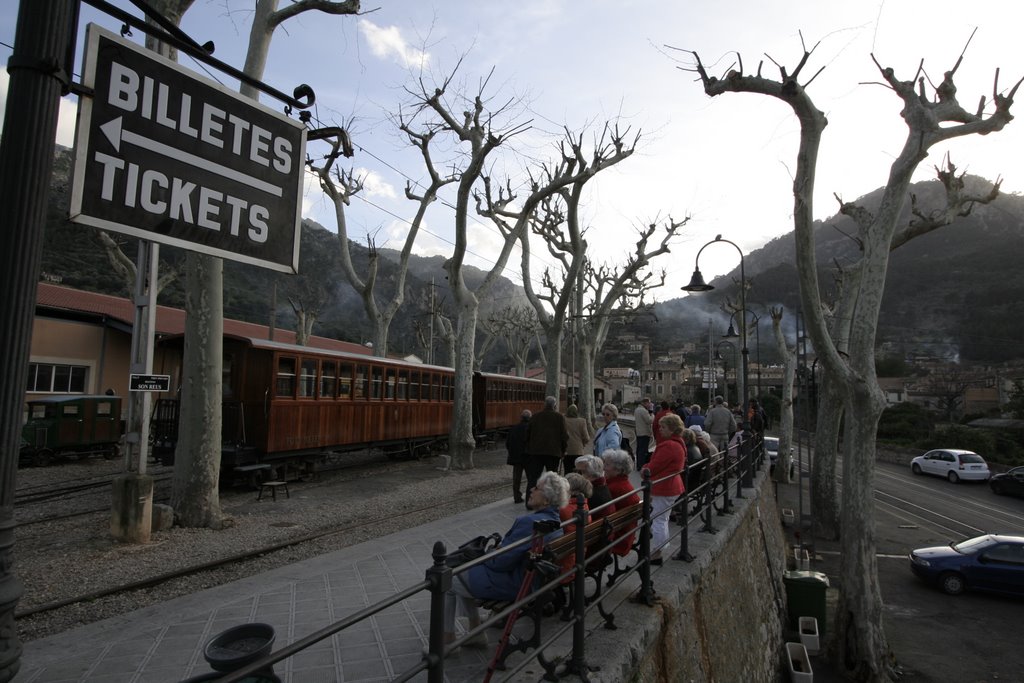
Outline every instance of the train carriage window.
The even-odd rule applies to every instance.
[[[430,378],[430,396],[432,401],[439,401],[441,398],[441,392],[440,379],[438,375],[432,374]]]
[[[452,378],[448,375],[443,375],[441,379],[442,381],[442,401],[448,402],[452,400]]]
[[[387,368],[385,374],[385,387],[384,385],[385,394],[384,398],[392,400],[396,397],[396,370],[393,368]]]
[[[379,366],[372,366],[371,371],[370,398],[373,399],[380,399],[382,395],[382,389],[383,369]]]
[[[338,382],[338,397],[341,399],[352,399],[352,378],[353,366],[348,363],[343,363],[339,365]]]
[[[411,373],[410,384],[410,400],[420,400],[420,371],[414,371]]]
[[[79,413],[79,405],[66,405],[62,407],[62,415],[67,416],[77,416]]]
[[[409,378],[409,370],[399,370],[397,397],[400,400],[408,400]]]
[[[294,397],[296,384],[296,359],[292,357],[281,357],[278,361],[278,367],[276,387],[276,395],[279,397]]]
[[[337,384],[337,364],[333,361],[323,361],[321,365],[321,375],[319,396],[322,398],[331,399],[335,398],[335,392]]]
[[[368,394],[367,390],[368,386],[369,367],[365,365],[356,366],[354,386],[354,398],[357,400],[365,400]]]
[[[314,359],[303,358],[301,364],[301,371],[299,385],[299,398],[315,398],[318,360]]]
[[[96,414],[99,416],[103,415],[104,416],[110,415],[112,412],[112,402],[100,402],[96,404]]]

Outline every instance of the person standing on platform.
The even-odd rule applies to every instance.
[[[514,498],[514,503],[524,503],[524,497],[521,489],[526,457],[526,449],[528,424],[532,415],[531,410],[522,410],[521,419],[518,424],[510,428],[506,438],[507,464],[512,466],[512,487]]]
[[[530,494],[542,472],[546,470],[557,473],[568,444],[568,431],[565,417],[556,410],[557,400],[553,395],[545,398],[544,410],[532,416],[527,427],[526,462],[525,468],[527,479],[527,505]]]
[[[565,455],[563,459],[563,474],[568,474],[574,472],[574,464],[577,457],[585,454],[586,449],[590,447],[593,436],[593,432],[589,422],[578,415],[578,408],[574,405],[570,405],[567,409],[566,420],[568,435],[568,442]]]
[[[647,464],[649,456],[649,446],[653,433],[652,428],[654,417],[651,411],[651,399],[645,396],[634,412],[634,427],[636,438],[636,465],[638,470]]]
[[[725,405],[723,397],[719,395],[714,398],[714,405],[708,412],[705,418],[704,431],[708,432],[715,447],[720,451],[726,451],[729,445],[730,436],[737,431],[737,423],[735,417]]]
[[[601,407],[601,414],[605,423],[603,427],[597,431],[594,440],[594,455],[600,457],[606,449],[621,449],[622,437],[621,431],[617,423],[618,413],[618,409],[614,404],[606,403]]]
[[[669,511],[678,496],[685,492],[685,488],[680,474],[684,471],[686,463],[686,446],[682,437],[684,427],[682,419],[673,412],[658,420],[659,429],[662,437],[647,467],[651,481],[651,564],[662,564],[662,556],[669,554]]]

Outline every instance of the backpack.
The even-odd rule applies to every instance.
[[[497,548],[501,541],[501,536],[496,532],[486,536],[482,535],[471,539],[460,545],[446,556],[445,562],[448,567],[457,567],[479,558]]]

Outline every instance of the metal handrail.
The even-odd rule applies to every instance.
[[[450,588],[454,576],[501,554],[530,543],[531,539],[527,538],[454,568],[446,566],[447,549],[441,541],[436,542],[432,551],[433,565],[426,570],[425,579],[387,598],[335,622],[219,679],[220,683],[235,683],[280,662],[329,637],[425,591],[431,594],[429,645],[420,662],[395,676],[394,681],[407,681],[426,670],[430,682],[443,681],[445,659],[462,643],[474,637],[557,586],[570,576],[578,583],[570,619],[523,657],[523,661],[506,673],[506,680],[543,654],[544,650],[571,629],[575,630],[568,667],[585,667],[585,640],[582,636],[585,616],[603,604],[615,588],[639,573],[640,586],[634,600],[643,604],[653,605],[652,567],[650,563],[651,486],[681,474],[677,472],[653,481],[645,469],[639,492],[642,496],[642,513],[637,525],[638,536],[634,546],[639,560],[623,572],[587,606],[583,590],[586,567],[613,548],[621,539],[613,540],[587,554],[571,568],[552,578],[519,601],[511,603],[454,643],[447,644],[443,641],[444,595]],[[740,481],[743,470],[757,468],[763,464],[763,448],[759,458],[751,443],[732,464],[724,453],[720,471],[712,473],[706,466],[700,485],[680,495],[678,502],[684,504],[683,520],[677,530],[670,532],[670,541],[681,535],[681,551],[673,556],[674,560],[692,560],[685,551],[691,523],[704,517],[705,527],[700,530],[715,533],[710,524],[710,514],[715,498],[720,496],[728,503],[730,471]],[[561,524],[576,524],[577,542],[583,544],[584,510],[579,509],[577,518]],[[688,508],[692,496],[698,499],[697,515],[690,519]],[[628,599],[623,597],[612,609],[611,614]],[[628,493],[613,499],[612,504],[632,494]],[[723,484],[717,496],[713,494],[719,484]],[[581,556],[578,545],[577,558]]]

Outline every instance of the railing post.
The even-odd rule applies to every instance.
[[[426,657],[428,661],[428,683],[444,683],[444,655],[445,645],[444,636],[446,592],[452,587],[452,569],[446,565],[445,560],[447,553],[444,543],[439,541],[434,544],[432,554],[433,564],[426,572],[426,579],[430,584],[429,642]]]
[[[708,463],[703,469],[701,476],[701,484],[703,500],[703,509],[704,525],[701,529],[701,532],[713,534],[718,533],[713,525],[712,509],[713,505],[714,489],[713,480],[717,475],[711,475],[711,459],[709,458]],[[727,456],[723,461],[727,463]]]
[[[745,466],[743,469],[743,477],[742,486],[746,488],[753,488],[753,456],[754,444],[753,435],[749,428],[749,424],[745,424],[743,433],[744,437],[743,445],[745,461]]]
[[[688,482],[684,479],[684,484],[686,487],[681,497],[681,515],[677,506],[677,518],[682,529],[680,540],[680,546],[679,550],[673,559],[681,560],[691,562],[695,559],[688,551],[689,510],[690,492]]]
[[[585,571],[586,547],[584,530],[588,522],[588,512],[585,506],[585,497],[581,494],[577,494],[577,504],[575,512],[576,533],[575,542],[575,559],[573,581],[573,602],[572,607],[574,620],[572,642],[572,652],[570,660],[566,666],[566,673],[573,672],[585,679],[589,669],[585,660],[585,643],[586,629],[585,619],[586,605],[585,601],[586,581]]]
[[[730,461],[731,459],[728,445],[727,447],[722,471],[723,491],[723,499],[722,508],[718,514],[720,515],[731,514],[732,508],[732,503],[730,499],[729,486],[729,471],[731,466]]]
[[[642,525],[640,538],[639,555],[640,566],[639,571],[641,582],[640,590],[637,596],[637,600],[651,606],[654,602],[654,591],[651,579],[650,562],[651,525],[652,503],[650,470],[645,467],[641,473],[642,480],[641,487],[643,492],[642,499]]]

